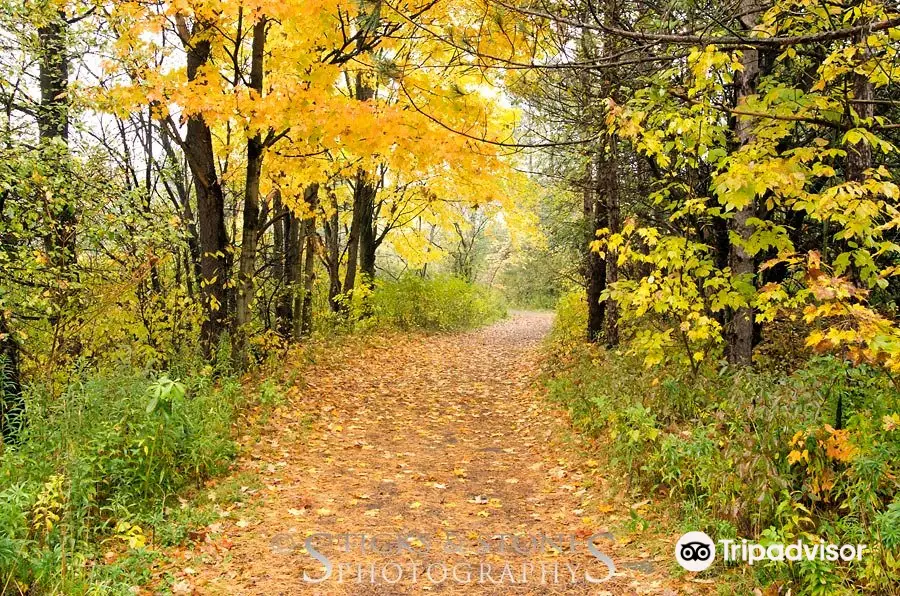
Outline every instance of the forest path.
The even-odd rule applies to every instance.
[[[669,568],[668,553],[652,555],[628,541],[615,541],[605,527],[615,507],[598,502],[591,485],[602,481],[595,462],[583,460],[568,441],[562,417],[549,406],[534,381],[539,373],[539,343],[552,324],[551,314],[515,313],[510,319],[480,330],[460,334],[397,336],[369,341],[360,353],[330,352],[302,373],[307,381],[289,407],[276,412],[259,441],[238,461],[236,473],[254,473],[261,479],[258,490],[247,489],[247,501],[211,527],[198,549],[182,552],[174,570],[176,592],[210,594],[385,594],[433,592],[453,594],[595,594],[676,593],[664,571]],[[302,547],[307,536],[319,532],[341,537],[337,542],[319,538],[312,544],[334,564],[332,577],[318,584],[304,581],[304,571],[313,579],[323,577],[323,567]],[[596,586],[586,582],[585,571],[602,578],[608,568],[588,552],[584,538],[597,534],[596,546],[614,560],[619,570],[610,581]],[[360,535],[377,536],[378,553],[361,549]],[[541,540],[554,535],[564,548],[558,555]],[[414,534],[397,553],[398,535]]]

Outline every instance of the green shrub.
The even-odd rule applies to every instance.
[[[28,585],[37,592],[79,591],[78,585],[94,575],[101,586],[121,572],[87,564],[115,544],[137,557],[151,532],[172,522],[166,512],[179,492],[227,469],[236,451],[230,427],[244,400],[240,385],[232,378],[213,379],[200,373],[180,380],[124,369],[71,382],[59,396],[46,387],[32,386],[27,394],[29,419],[21,445],[6,448],[0,457],[0,582],[11,590]],[[69,573],[65,579],[59,574],[64,556]],[[274,394],[272,387],[262,391]]]
[[[428,331],[448,331],[468,329],[495,321],[506,316],[506,308],[498,294],[482,286],[469,283],[457,277],[443,276],[424,278],[413,275],[406,275],[395,281],[378,281],[375,289],[368,298],[373,323],[404,329],[422,329]]]
[[[587,304],[584,291],[573,291],[564,295],[556,305],[556,317],[550,336],[551,344],[560,347],[568,347],[578,345],[586,335],[585,329],[588,311]]]
[[[611,464],[627,473],[632,489],[649,493],[664,490],[695,526],[713,536],[788,542],[819,537],[833,543],[868,544],[871,551],[862,563],[807,562],[753,567],[758,581],[790,583],[800,594],[897,593],[900,574],[900,502],[897,495],[900,469],[900,392],[886,373],[866,366],[854,366],[833,356],[812,358],[797,371],[738,370],[708,362],[698,373],[672,365],[647,369],[636,357],[588,345],[579,338],[584,322],[577,299],[564,298],[549,347],[555,373],[547,380],[550,398],[566,406],[576,429],[602,441]]]

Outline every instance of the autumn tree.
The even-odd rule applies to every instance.
[[[894,185],[866,156],[870,178],[861,183],[855,162],[867,152],[845,150],[862,139],[888,156],[893,145],[877,134],[892,134],[870,112],[869,89],[889,80],[882,60],[893,54],[889,41],[895,17],[878,4],[834,6],[825,13],[801,10],[798,18],[783,20],[785,5],[765,9],[751,4],[717,18],[736,23],[728,29],[707,28],[703,34],[673,32],[651,14],[638,15],[626,26],[587,19],[576,26],[614,37],[654,42],[658,60],[672,65],[647,74],[646,88],[614,108],[610,122],[615,132],[652,160],[659,186],[654,195],[657,214],[668,218],[665,232],[656,227],[614,235],[598,244],[598,249],[627,246],[625,259],[647,272],[635,282],[620,284],[611,294],[631,304],[629,318],[646,318],[649,310],[671,318],[661,333],[643,336],[644,348],[656,354],[671,341],[694,366],[710,347],[724,343],[731,362],[749,365],[756,327],[811,300],[816,306],[805,307],[809,323],[826,314],[843,319],[848,329],[823,341],[827,334],[812,333],[810,341],[819,346],[846,344],[857,358],[880,358],[887,354],[871,343],[892,342],[893,328],[859,302],[869,289],[890,284],[876,272],[890,276],[892,258],[884,243],[870,235],[872,218],[888,220]],[[835,284],[843,273],[866,289],[850,293],[822,291],[819,258],[826,251]],[[686,69],[676,62],[686,50]],[[816,48],[809,56],[802,52],[805,45]],[[858,32],[864,27],[868,34],[863,41]],[[802,262],[815,263],[804,273]],[[810,237],[809,228],[825,232]],[[879,322],[861,323],[869,315]],[[861,219],[845,216],[853,210]]]
[[[262,298],[274,307],[274,327],[283,337],[298,338],[311,330],[311,295],[315,290],[317,254],[323,262],[329,282],[329,302],[335,307],[348,304],[361,274],[367,281],[375,277],[376,254],[396,230],[409,225],[444,200],[484,203],[509,199],[504,179],[490,180],[485,173],[505,171],[498,151],[472,152],[471,140],[454,132],[484,121],[487,138],[511,134],[512,121],[507,114],[492,121],[488,114],[502,114],[502,107],[482,93],[480,76],[464,68],[445,68],[450,52],[439,38],[420,35],[424,20],[445,17],[451,8],[425,2],[389,7],[378,2],[348,3],[331,0],[313,4],[247,5],[241,2],[221,6],[119,3],[110,19],[120,54],[112,70],[120,80],[103,95],[113,110],[134,110],[149,104],[162,128],[160,139],[167,152],[182,151],[191,177],[194,199],[186,201],[174,182],[168,192],[184,204],[183,225],[189,230],[195,225],[200,274],[200,294],[206,313],[201,341],[209,353],[227,329],[232,332],[234,358],[246,365],[248,338],[271,318],[264,312],[255,320],[253,305]],[[168,39],[181,42],[182,67]]]

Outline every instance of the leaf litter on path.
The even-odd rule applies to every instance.
[[[447,594],[645,594],[700,593],[686,582],[667,576],[668,559],[655,565],[610,535],[606,517],[616,508],[594,500],[583,472],[598,473],[596,461],[585,462],[560,440],[566,433],[561,414],[552,410],[534,382],[539,372],[539,344],[551,324],[551,314],[518,312],[508,320],[475,332],[443,335],[402,335],[342,345],[303,372],[310,381],[296,391],[290,408],[283,408],[270,419],[263,436],[239,462],[234,474],[256,472],[266,488],[248,497],[251,504],[238,519],[216,522],[217,536],[228,548],[204,548],[182,553],[193,574],[175,571],[172,590],[178,593],[223,594],[394,594],[436,592]],[[608,570],[589,553],[585,541],[593,535],[598,548],[615,560],[618,572],[610,581],[597,585],[585,582],[584,571],[602,577]],[[323,567],[304,546],[311,536],[313,546],[333,563],[332,577],[320,583],[306,582],[323,576]]]

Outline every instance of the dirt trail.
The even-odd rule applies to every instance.
[[[272,420],[262,440],[239,462],[238,471],[259,473],[262,485],[243,507],[211,527],[205,548],[187,554],[177,591],[211,594],[386,594],[433,592],[457,594],[556,593],[591,594],[672,593],[672,580],[662,574],[669,564],[613,540],[606,528],[604,509],[588,486],[596,480],[583,461],[560,439],[567,434],[535,385],[539,344],[552,322],[549,314],[517,313],[508,320],[479,331],[452,335],[397,337],[367,346],[361,355],[333,354],[302,373],[308,381],[290,408]],[[619,571],[610,581],[595,586],[585,581],[586,570],[594,577],[605,577],[608,568],[587,550],[585,539],[595,534],[597,549],[613,557]],[[308,583],[303,577],[322,578],[324,568],[302,546],[311,534],[330,534],[340,539],[316,538],[312,545],[333,563],[332,577],[320,583]],[[371,540],[363,550],[359,535],[377,536],[375,553]],[[557,553],[548,544],[548,536],[562,549]]]

